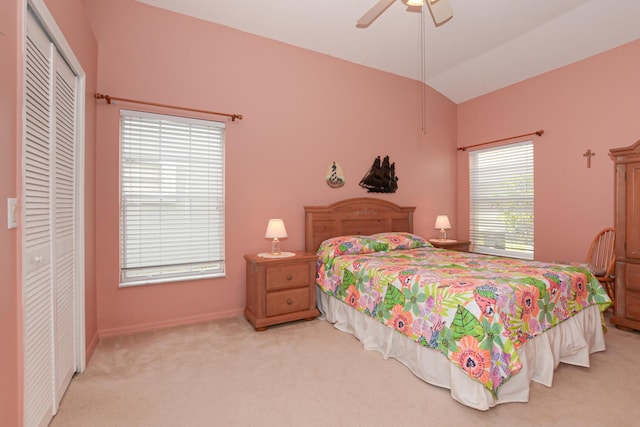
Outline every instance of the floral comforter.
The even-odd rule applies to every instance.
[[[602,313],[612,304],[598,280],[584,266],[543,263],[436,249],[420,237],[406,233],[385,233],[377,236],[349,236],[326,240],[318,251],[319,256],[317,284],[325,292],[343,301],[359,311],[378,320],[424,346],[440,351],[471,378],[480,382],[496,397],[500,386],[521,369],[522,365],[516,350],[529,340],[593,304],[598,304]]]

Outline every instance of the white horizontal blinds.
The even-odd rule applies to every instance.
[[[123,285],[149,283],[186,278],[220,276],[224,275],[224,123],[121,110],[121,281]]]
[[[534,184],[533,141],[527,141],[498,147],[469,152],[470,176],[470,237],[473,243],[475,252],[527,259],[533,259],[534,249]]]

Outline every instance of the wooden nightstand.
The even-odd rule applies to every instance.
[[[301,252],[295,252],[295,256],[283,258],[267,258],[261,257],[256,254],[245,255],[246,265],[246,307],[244,312],[245,316],[253,325],[257,331],[264,331],[268,326],[301,319],[311,320],[320,314],[316,306],[315,284],[317,255],[311,253]]]
[[[429,242],[435,247],[444,249],[460,251],[465,252],[469,252],[470,241],[466,240],[455,240],[449,239],[445,240],[435,239],[429,239]]]

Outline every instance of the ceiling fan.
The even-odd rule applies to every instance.
[[[449,0],[425,0],[436,26],[442,25],[453,17],[453,12],[449,3]],[[357,21],[357,28],[366,28],[372,24],[383,12],[395,2],[395,0],[379,0],[376,4]],[[422,11],[423,0],[400,0],[407,5],[407,10],[414,11]]]

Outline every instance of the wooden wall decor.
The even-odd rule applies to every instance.
[[[596,153],[591,151],[591,149],[588,149],[582,156],[587,158],[587,168],[590,168],[591,166],[591,158],[596,155]]]

